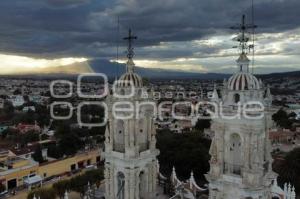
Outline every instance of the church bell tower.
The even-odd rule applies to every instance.
[[[134,65],[133,58],[134,54],[132,44],[137,37],[132,34],[131,30],[129,30],[129,36],[123,39],[128,40],[128,45],[127,64],[126,71],[115,84],[112,94],[107,97],[107,101],[109,109],[108,116],[109,117],[105,136],[105,180],[106,198],[111,199],[148,199],[155,198],[156,190],[157,167],[156,158],[159,152],[156,148],[155,129],[153,121],[153,109],[149,106],[140,104],[146,104],[151,101],[143,85],[142,79],[134,70]],[[133,105],[133,111],[129,111],[131,105]],[[122,108],[127,110],[121,110]]]
[[[271,199],[271,186],[272,182],[276,176],[272,171],[272,161],[268,130],[272,127],[271,113],[270,109],[271,103],[271,96],[268,88],[263,85],[262,81],[257,79],[249,70],[249,65],[250,61],[247,55],[249,38],[246,33],[248,28],[254,28],[253,25],[246,25],[244,15],[242,21],[238,28],[240,31],[236,39],[238,41],[241,52],[237,61],[237,71],[230,77],[228,81],[224,81],[224,86],[221,92],[221,97],[217,100],[220,113],[217,118],[213,119],[212,128],[214,135],[211,145],[210,152],[211,157],[210,164],[210,170],[206,177],[209,182],[209,199]],[[249,112],[245,112],[246,108]]]

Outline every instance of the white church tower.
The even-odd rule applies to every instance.
[[[245,16],[243,16],[242,22],[239,27],[240,32],[237,38],[241,52],[237,61],[238,68],[237,72],[230,77],[228,81],[224,81],[224,86],[219,99],[214,99],[215,102],[220,102],[218,107],[222,113],[218,118],[213,119],[212,128],[214,135],[211,146],[210,151],[211,158],[210,163],[210,170],[206,177],[209,182],[209,199],[271,199],[271,187],[272,181],[276,178],[276,174],[272,172],[272,158],[270,152],[270,147],[268,131],[273,125],[270,109],[272,99],[268,88],[263,86],[262,82],[250,73],[249,68],[250,61],[247,56],[248,47],[247,43],[249,38],[246,34],[247,28],[254,28],[253,25],[245,25]],[[253,111],[251,112],[243,113],[247,108]],[[255,104],[245,106],[249,102],[254,102]]]
[[[143,85],[142,78],[134,72],[134,65],[133,58],[134,54],[132,44],[133,40],[138,38],[132,35],[131,30],[129,30],[129,36],[123,39],[128,40],[128,57],[126,73],[122,75],[115,85],[114,93],[107,97],[107,101],[109,109],[108,113],[109,117],[106,131],[105,150],[105,189],[107,199],[146,199],[155,198],[157,174],[157,168],[156,157],[159,153],[156,147],[155,129],[153,121],[153,108],[146,105],[140,105],[149,103],[149,98]],[[134,107],[134,111],[112,111],[121,108],[130,109],[131,103]],[[134,95],[126,98],[125,96],[131,93]]]

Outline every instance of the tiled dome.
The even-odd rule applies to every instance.
[[[143,82],[141,77],[137,74],[133,72],[128,72],[124,74],[120,77],[120,78],[117,85],[119,86],[117,87],[127,87],[132,86],[137,87],[141,87],[143,86]]]
[[[230,77],[230,78],[228,81],[228,89],[231,90],[256,90],[260,89],[260,84],[257,78],[250,73],[244,72],[239,72]]]

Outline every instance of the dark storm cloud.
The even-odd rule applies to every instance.
[[[144,47],[156,45],[162,42],[168,42],[189,41],[223,33],[230,26],[239,22],[242,13],[250,14],[251,1],[239,0],[163,0],[66,0],[1,0],[0,5],[0,52],[5,53],[23,54],[38,57],[58,57],[71,56],[104,57],[108,58],[116,56],[115,48],[117,39],[117,16],[120,17],[121,30],[119,35],[125,35],[127,27],[132,27],[139,37],[137,45]],[[256,14],[255,18],[261,32],[280,32],[299,27],[300,17],[298,13],[300,8],[300,0],[260,0],[255,3]],[[218,49],[184,45],[163,50],[140,48],[140,56],[158,58],[192,56],[196,50],[205,54],[216,53]]]
[[[47,3],[51,4],[49,5],[58,6],[76,6],[87,3],[90,1],[88,0],[47,0]]]
[[[268,0],[270,1],[263,2],[257,5],[255,9],[255,18],[257,18],[257,23],[260,28],[261,29],[257,29],[260,30],[268,32],[275,32],[292,29],[296,28],[300,26],[300,17],[299,13],[300,7],[300,1],[296,0],[280,0],[274,1]]]

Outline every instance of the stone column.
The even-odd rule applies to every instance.
[[[147,140],[150,144],[151,141],[152,130],[151,132],[152,121],[151,118],[147,115],[146,116],[146,122],[147,128],[146,126],[147,132]]]
[[[111,171],[110,186],[110,194],[111,198],[110,199],[114,198],[116,196],[117,188],[116,182],[117,174],[116,175],[115,170],[113,166],[111,167]]]
[[[139,199],[140,197],[140,183],[142,183],[140,180],[139,175],[139,171],[138,173],[136,169],[134,172],[135,172],[135,198]]]
[[[127,199],[134,199],[135,197],[135,187],[136,189],[135,178],[134,169],[130,169],[129,174],[129,187],[130,185],[129,190],[129,198]]]
[[[128,129],[129,137],[130,145],[129,143],[130,148],[133,148],[134,146],[134,126],[133,122],[135,121],[129,120],[128,121]]]
[[[111,182],[110,170],[109,165],[106,165],[105,168],[105,192],[106,196],[108,199],[111,198],[110,193],[110,182],[111,184],[110,180]]]
[[[127,119],[126,121],[124,121],[125,128],[124,129],[124,139],[125,151],[125,155],[126,153],[126,152],[129,147],[129,133],[128,128],[129,124]]]
[[[125,184],[124,188],[125,192],[125,199],[129,199],[131,198],[130,195],[131,190],[130,188],[131,184],[129,183],[131,183],[130,178],[130,170],[128,169],[126,169],[125,174]]]
[[[115,122],[115,120],[111,120],[110,124],[109,122],[110,126],[110,130],[109,134],[110,138],[110,145],[113,150],[114,139],[115,127],[114,129],[115,125],[113,124],[111,124]]]
[[[155,161],[153,161],[151,167],[152,169],[150,175],[152,180],[151,181],[151,187],[152,189],[151,188],[152,197],[154,197],[155,199],[157,184],[157,175],[158,177],[157,165]]]
[[[250,133],[252,132],[248,132],[246,136],[245,134],[245,143],[244,141],[245,149],[245,154],[244,158],[245,156],[244,163],[245,169],[248,170],[250,165],[250,144],[251,142],[250,137]]]

